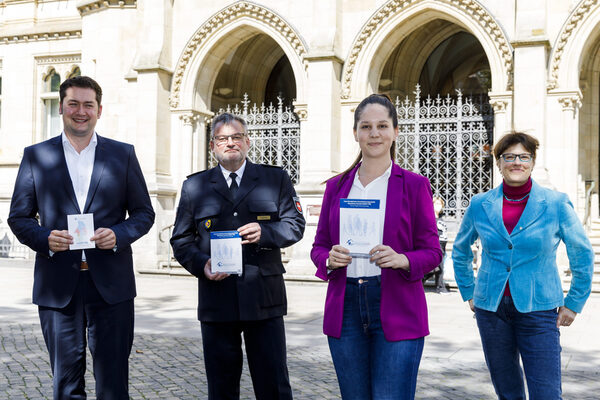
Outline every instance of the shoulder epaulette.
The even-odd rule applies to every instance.
[[[269,167],[274,168],[283,169],[283,167],[281,166],[266,164],[258,164],[265,167]]]
[[[186,176],[186,178],[189,178],[194,176],[197,175],[207,172],[209,170],[201,170],[203,171],[198,171],[189,175]]]

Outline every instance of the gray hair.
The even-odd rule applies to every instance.
[[[230,113],[223,113],[213,118],[211,126],[211,137],[214,137],[215,133],[220,129],[222,125],[226,125],[230,124],[235,121],[239,122],[242,125],[244,132],[241,133],[247,134],[247,124],[245,120],[241,117]]]

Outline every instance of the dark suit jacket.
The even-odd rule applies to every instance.
[[[136,294],[133,268],[131,244],[150,230],[154,220],[154,213],[143,176],[133,146],[98,136],[93,170],[84,210],[79,209],[65,159],[61,135],[41,143],[25,148],[13,194],[8,222],[17,238],[36,252],[33,295],[33,302],[38,305],[61,308],[66,306],[72,298],[80,272],[81,250],[57,252],[50,258],[48,239],[51,230],[67,230],[67,214],[94,213],[94,228],[105,227],[114,230],[117,242],[116,250],[85,249],[90,275],[106,303],[114,304],[134,298]]]
[[[235,202],[231,197],[229,189],[219,167],[191,175],[183,185],[171,243],[177,260],[191,273],[199,278],[199,295],[198,318],[202,321],[224,321],[259,320],[284,315],[287,307],[283,274],[285,270],[282,264],[280,249],[299,241],[303,235],[305,224],[300,208],[296,206],[294,198],[296,194],[289,177],[285,171],[278,167],[254,164],[247,161]],[[250,222],[258,222],[261,226],[261,237],[258,245],[254,244],[243,245],[244,272],[241,276],[233,275],[219,282],[209,281],[204,275],[204,267],[210,256],[210,231],[234,230]]]

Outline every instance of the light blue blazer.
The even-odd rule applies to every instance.
[[[581,311],[591,291],[594,257],[593,249],[567,195],[540,186],[533,181],[529,199],[517,224],[509,236],[504,225],[502,215],[503,194],[502,185],[485,193],[474,196],[465,214],[453,248],[452,256],[456,280],[463,300],[473,299],[475,307],[496,312],[508,280],[515,307],[520,313],[552,309],[564,305],[577,313]],[[564,298],[556,261],[556,250],[561,240],[565,243],[572,273],[572,281],[568,294]],[[475,281],[472,266],[473,255],[470,247],[479,236],[482,246],[482,262]]]

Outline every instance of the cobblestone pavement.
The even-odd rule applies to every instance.
[[[201,345],[196,339],[151,334],[136,335],[130,367],[130,391],[132,399],[202,399],[208,397]],[[44,342],[38,324],[11,324],[0,326],[0,342],[2,350],[0,380],[0,399],[50,399],[51,382],[50,369]],[[484,364],[479,362],[461,362],[427,357],[422,360],[416,399],[462,399],[495,399]],[[288,353],[289,372],[295,399],[336,399],[340,398],[334,371],[328,351],[313,351],[302,346],[290,346]],[[597,372],[583,371],[567,371],[563,375],[564,399],[599,399],[600,377]],[[241,384],[241,398],[253,399],[252,385],[249,374],[245,367]],[[86,381],[90,398],[94,398],[94,382],[91,372],[91,361],[88,353],[88,370]]]
[[[136,303],[136,333],[130,363],[130,395],[134,399],[205,399],[207,395],[199,324],[195,318],[196,296],[196,281],[190,278],[155,278],[139,276]],[[417,385],[417,399],[486,400],[495,398],[483,357],[474,319],[455,291],[447,297],[427,292],[431,335],[427,337]],[[31,268],[7,268],[0,263],[3,278],[0,282],[0,400],[17,399],[50,399],[52,387],[48,357],[37,317],[36,307],[31,304]],[[295,399],[340,399],[337,383],[326,340],[321,331],[325,285],[287,282],[289,307],[286,323],[289,372]],[[592,295],[583,313],[572,327],[561,331],[564,400],[600,399],[600,343],[597,339],[600,316],[600,295]],[[241,398],[254,399],[249,372],[245,368],[241,383]],[[95,398],[90,355],[86,377],[89,398]]]

